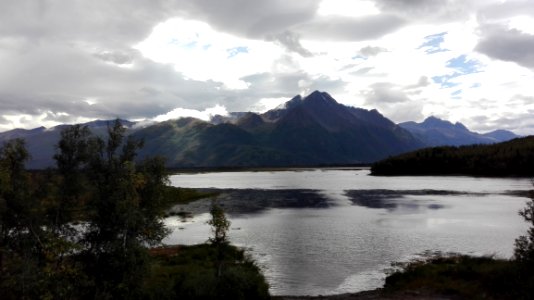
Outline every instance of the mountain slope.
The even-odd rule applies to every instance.
[[[11,139],[20,138],[25,140],[27,149],[31,156],[30,160],[27,162],[26,167],[30,169],[43,169],[55,166],[55,161],[53,160],[53,156],[56,150],[56,146],[60,139],[61,131],[70,125],[59,125],[48,129],[41,127],[29,130],[20,129],[16,129],[0,133],[0,143]],[[107,128],[108,124],[112,124],[115,120],[97,120],[82,124],[88,126],[95,135],[104,136],[107,134]],[[125,120],[120,120],[123,125],[130,131],[132,131],[132,126],[136,123]]]
[[[348,107],[338,103],[327,93],[317,91],[304,98],[297,95],[282,107],[262,114],[248,113],[241,113],[238,118],[228,118],[226,123],[221,123],[225,118],[217,118],[217,124],[211,124],[194,119],[169,121],[137,131],[134,136],[145,140],[145,147],[140,156],[161,155],[167,158],[168,166],[176,167],[259,166],[282,166],[368,163],[392,155],[416,149],[423,146],[406,131],[385,118],[376,111],[370,111]]]
[[[420,140],[427,146],[455,146],[475,144],[491,144],[505,141],[519,137],[510,131],[500,130],[495,131],[485,134],[481,134],[470,131],[462,124],[458,122],[454,124],[431,116],[420,123],[412,122],[405,122],[398,125],[409,131],[413,135]]]

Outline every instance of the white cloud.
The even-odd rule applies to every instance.
[[[229,111],[266,110],[295,95],[318,89],[325,90],[342,103],[367,108],[378,108],[394,121],[419,120],[431,114],[466,123],[470,127],[487,130],[501,127],[523,132],[534,130],[526,118],[532,112],[534,72],[531,51],[534,32],[534,6],[532,1],[470,0],[316,0],[298,1],[268,0],[246,1],[239,0],[155,1],[133,4],[126,0],[59,3],[47,1],[19,0],[6,3],[0,11],[0,59],[3,63],[0,78],[0,130],[98,118],[160,119],[187,116],[206,118],[211,113],[210,108],[223,108]],[[405,101],[386,102],[396,97]],[[388,84],[379,88],[376,83]],[[516,116],[520,121],[509,121]]]
[[[246,39],[215,31],[206,23],[197,21],[174,18],[157,25],[149,37],[135,46],[144,56],[158,63],[172,64],[176,71],[191,79],[203,81],[210,80],[224,83],[225,87],[229,89],[245,89],[249,86],[239,78],[252,74],[270,71],[273,61],[285,52],[282,48],[270,42]]]
[[[156,116],[153,120],[157,122],[161,122],[169,120],[182,118],[187,117],[191,117],[202,120],[207,121],[211,119],[215,115],[227,116],[228,112],[224,106],[220,105],[216,105],[206,109],[202,111],[197,110],[180,108],[176,108],[171,111],[161,115]]]

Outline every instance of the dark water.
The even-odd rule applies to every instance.
[[[263,269],[270,283],[272,294],[313,295],[360,291],[380,287],[391,263],[409,260],[426,251],[458,252],[477,255],[492,254],[502,257],[511,257],[514,239],[525,232],[527,227],[517,213],[525,204],[528,199],[522,196],[532,186],[528,179],[513,179],[458,177],[371,177],[366,170],[329,170],[320,169],[299,171],[209,173],[174,175],[171,179],[174,186],[218,189],[220,193],[218,197],[232,221],[230,236],[233,243],[245,247]],[[204,242],[211,235],[207,224],[210,200],[202,200],[174,210],[193,212],[194,218],[184,221],[175,217],[165,220],[173,232],[164,242],[188,244]]]

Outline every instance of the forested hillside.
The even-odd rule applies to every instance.
[[[482,176],[534,176],[534,136],[515,139],[510,141],[491,145],[479,145],[455,147],[436,147],[423,149],[386,159],[373,164],[371,171],[373,175],[457,175],[455,174]]]

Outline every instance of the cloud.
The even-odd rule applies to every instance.
[[[395,104],[396,103],[401,103],[411,101],[404,93],[401,89],[397,87],[390,83],[381,82],[371,85],[371,90],[364,92],[365,97],[367,105],[379,105],[385,103]]]
[[[527,0],[516,0],[512,1],[495,1],[486,6],[482,8],[478,11],[478,17],[484,21],[491,20],[493,21],[497,20],[506,19],[511,17],[515,17],[519,15],[527,15],[534,16],[534,2]]]
[[[103,52],[95,53],[94,56],[106,62],[110,62],[119,65],[131,64],[133,61],[133,59],[131,55],[125,52],[117,51],[101,51]]]
[[[287,30],[279,34],[274,35],[268,38],[276,41],[286,48],[289,51],[297,53],[304,57],[310,57],[314,55],[302,46],[299,39],[299,35]]]
[[[302,35],[305,39],[312,39],[332,41],[360,41],[378,38],[392,32],[396,31],[406,23],[404,19],[392,14],[375,15],[358,17],[330,16],[319,16],[305,23],[294,26],[294,30]]]
[[[194,1],[183,1],[184,11],[183,17],[205,21],[211,25],[216,29],[243,37],[257,39],[263,39],[274,34],[280,33],[297,24],[308,21],[314,17],[319,6],[320,0],[293,1],[275,0],[258,0],[254,1],[242,0],[198,0]]]
[[[419,0],[311,0],[301,1],[263,0],[159,0],[149,1],[110,0],[78,1],[19,0],[2,3],[0,34],[0,128],[25,127],[108,118],[151,119],[175,110],[202,112],[219,104],[229,111],[263,109],[299,93],[306,93],[317,89],[327,91],[345,104],[377,109],[396,121],[432,114],[465,120],[480,115],[480,110],[498,120],[534,109],[530,101],[509,95],[521,95],[527,100],[534,96],[531,83],[533,64],[528,49],[533,49],[534,5],[533,1]],[[484,126],[505,124],[488,122]],[[512,122],[514,127],[527,123]]]
[[[380,53],[389,51],[386,48],[378,47],[367,46],[362,48],[359,51],[359,53],[365,57],[374,56],[378,55]]]
[[[510,62],[514,62],[522,66],[529,68],[534,68],[534,52],[531,50],[534,49],[534,35],[526,34],[514,29],[507,29],[500,26],[487,26],[482,28],[482,37],[476,48],[477,51],[486,55],[492,58]]]
[[[421,76],[418,82],[415,84],[404,87],[404,90],[410,90],[422,88],[429,86],[430,84],[429,78],[426,76]]]
[[[386,82],[379,82],[371,85],[369,90],[362,92],[365,99],[365,106],[372,108],[377,108],[382,113],[393,121],[398,123],[408,121],[418,120],[423,118],[422,112],[424,105],[420,100],[414,100],[407,96],[402,87]]]
[[[439,23],[466,18],[476,5],[478,1],[470,0],[375,0],[377,7],[384,12],[394,13],[410,19],[413,23],[424,22],[437,22]]]
[[[224,106],[218,104],[202,111],[197,110],[180,108],[176,108],[171,111],[161,115],[156,116],[153,120],[159,122],[186,117],[191,117],[206,121],[209,121],[213,116],[218,115],[224,116],[228,115],[228,112]]]

